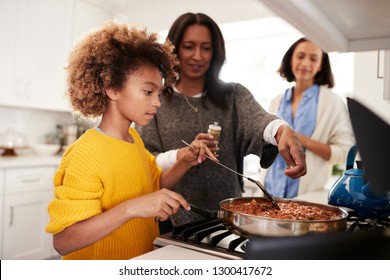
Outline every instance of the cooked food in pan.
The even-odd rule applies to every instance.
[[[275,209],[271,202],[267,201],[257,201],[254,199],[249,202],[243,203],[243,201],[232,201],[223,205],[225,209],[236,212],[246,214],[257,216],[273,218],[279,219],[296,220],[334,220],[342,218],[342,214],[330,210],[321,208],[314,205],[301,204],[298,202],[278,202],[281,210]]]

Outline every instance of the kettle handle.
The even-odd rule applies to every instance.
[[[354,165],[355,158],[358,151],[358,149],[357,145],[353,145],[350,149],[347,156],[346,169],[347,170],[352,169]]]

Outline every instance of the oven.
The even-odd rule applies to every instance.
[[[370,250],[373,251],[373,256],[366,257],[364,254],[360,256],[353,251],[349,254],[339,257],[338,252],[344,252],[341,247],[337,248],[333,248],[333,254],[323,255],[330,259],[350,258],[350,254],[354,258],[360,258],[369,259],[374,258],[383,259],[383,255],[390,259],[390,217],[380,218],[363,218],[356,215],[352,210],[348,209],[347,227],[346,232],[329,234],[310,234],[294,237],[258,237],[251,239],[241,237],[227,230],[220,219],[207,219],[173,228],[172,232],[161,235],[155,239],[154,244],[157,249],[169,245],[173,245],[182,247],[225,259],[270,259],[278,259],[277,253],[280,248],[280,259],[291,259],[296,257],[298,259],[322,259],[322,257],[317,255],[300,255],[300,251],[299,244],[312,246],[310,252],[315,252],[315,246],[319,246],[319,252],[322,246],[327,250],[332,247],[330,243],[339,244],[348,248],[355,245],[350,243],[354,243],[363,252],[368,250],[364,246],[371,246]],[[359,239],[360,235],[366,236],[366,232],[370,237],[374,233],[376,234],[375,241],[380,242],[379,249],[374,248],[371,240]],[[290,257],[283,249],[287,249],[289,246],[292,253]],[[267,255],[267,250],[273,253]],[[253,251],[258,249],[260,254]]]

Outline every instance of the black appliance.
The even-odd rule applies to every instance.
[[[362,207],[353,204],[359,215],[355,217],[349,217],[349,226],[347,232],[343,233],[318,235],[307,235],[296,237],[257,239],[248,243],[245,259],[390,259],[390,235],[388,211],[388,205],[380,206],[381,211],[377,211],[378,205],[370,206],[369,211],[362,211]],[[390,190],[390,126],[383,120],[359,102],[351,98],[347,98],[349,113],[357,145],[363,163],[365,176],[367,177],[372,195],[376,199],[381,198],[384,202],[389,202]],[[343,174],[350,179],[358,174]],[[332,204],[343,205],[337,203],[337,199],[331,199]],[[356,221],[351,224],[351,219]],[[360,200],[361,203],[368,200]]]
[[[175,245],[228,259],[311,259],[315,260],[326,259],[390,259],[390,217],[362,217],[352,210],[346,209],[349,213],[347,220],[347,228],[346,232],[326,234],[309,234],[293,237],[260,237],[249,240],[234,234],[227,230],[219,219],[211,219],[185,225],[175,228],[172,233],[167,233],[160,236],[153,242],[157,248],[168,245]],[[390,132],[389,125],[355,100],[348,99],[348,106],[358,148],[364,165],[366,176],[378,194],[388,195],[390,191],[390,174],[389,170],[390,162]]]
[[[354,211],[349,211],[349,215],[347,219],[347,232],[327,234],[309,234],[293,237],[259,237],[252,239],[247,239],[239,236],[229,231],[222,223],[220,219],[207,219],[177,227],[170,233],[163,234],[155,239],[154,244],[157,248],[169,245],[174,245],[220,257],[226,259],[312,259],[316,260],[321,259],[390,259],[390,217],[381,218],[375,219],[356,216]],[[309,246],[311,250],[306,250]]]
[[[380,218],[366,218],[355,216],[352,211],[347,219],[347,228],[346,232],[338,233],[310,234],[293,237],[275,237],[251,240],[247,245],[247,250],[244,259],[291,260],[390,260],[390,217]]]

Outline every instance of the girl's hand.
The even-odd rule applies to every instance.
[[[135,217],[146,218],[154,217],[159,220],[163,221],[167,220],[169,216],[177,212],[180,207],[182,207],[186,210],[191,210],[190,206],[186,200],[179,194],[164,188],[155,192],[132,199],[127,202],[132,206],[128,208],[132,213],[131,215]]]
[[[190,206],[186,200],[179,194],[164,188],[155,192],[137,197],[123,202],[112,208],[99,214],[73,224],[67,227],[53,236],[53,243],[56,251],[63,256],[91,245],[114,231],[127,222],[135,218],[154,218],[162,221],[167,220],[169,216],[177,212],[181,206],[186,210],[191,210]]]

